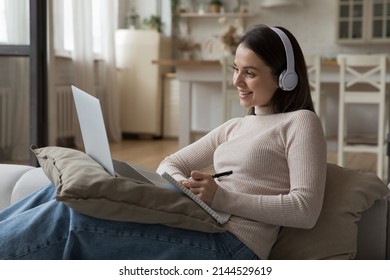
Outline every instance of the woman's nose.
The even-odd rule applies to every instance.
[[[242,84],[243,80],[241,75],[238,73],[234,73],[233,78],[233,85],[237,87]]]

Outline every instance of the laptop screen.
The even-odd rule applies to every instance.
[[[86,154],[88,155],[105,168],[107,172],[113,176],[115,176],[115,174],[108,139],[105,127],[104,120],[101,108],[100,101],[96,98],[76,87],[72,86],[72,91],[77,113],[84,145]]]

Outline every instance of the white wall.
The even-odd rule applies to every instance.
[[[261,8],[262,0],[247,0],[250,12],[259,14],[258,16],[249,18],[245,20],[245,26],[247,27],[254,24],[263,23],[271,26],[278,25],[285,27],[291,31],[297,38],[305,54],[319,54],[325,57],[333,58],[340,53],[363,53],[386,52],[390,54],[389,44],[346,45],[336,44],[338,0],[303,0],[305,6],[298,6],[270,8]],[[135,7],[140,16],[140,21],[152,15],[157,15],[161,10],[161,15],[165,25],[164,33],[170,36],[171,26],[171,22],[170,0],[120,0],[119,13],[119,27],[124,29],[124,18],[126,13],[130,12],[131,8]],[[217,18],[202,18],[200,19],[188,19],[191,34],[187,34],[183,31],[182,36],[190,35],[194,41],[203,44],[208,40],[215,38],[221,31],[223,25],[219,23]],[[199,3],[208,3],[208,0],[181,0],[182,5],[188,9],[196,9]],[[222,0],[225,4],[227,12],[232,10],[237,4],[237,0]]]
[[[140,24],[142,24],[143,20],[153,15],[157,15],[161,16],[164,23],[163,30],[164,35],[171,36],[171,9],[170,0],[119,0],[119,25],[118,23],[119,28],[126,28],[125,23],[125,18],[127,13],[130,13],[131,9],[134,8],[140,17],[139,20]]]
[[[304,0],[305,6],[293,6],[285,7],[265,8],[261,8],[262,0],[247,0],[250,12],[258,14],[258,16],[249,18],[245,20],[245,27],[255,24],[261,23],[273,26],[279,25],[287,28],[296,36],[305,54],[318,54],[327,57],[332,58],[341,53],[359,53],[386,52],[390,54],[389,44],[343,45],[336,43],[338,0]],[[219,23],[217,18],[206,18],[198,19],[189,19],[188,22],[191,28],[191,35],[196,42],[202,43],[218,36],[223,25]],[[197,5],[190,5],[190,3],[200,3],[201,1],[182,0],[183,6],[188,9],[197,9]],[[224,0],[227,12],[232,10],[236,4],[236,0]]]
[[[311,54],[319,54],[327,57],[334,56],[337,52],[338,47],[335,43],[336,34],[337,0],[313,0],[305,2],[308,3],[303,7],[289,7],[267,8],[260,8],[261,1],[252,1],[253,10],[259,12],[259,17],[250,21],[249,24],[264,23],[271,26],[282,26],[288,29],[294,34],[301,46],[304,53]]]
[[[359,53],[382,52],[386,52],[390,54],[389,44],[350,45],[342,45],[336,43],[337,24],[338,0],[305,0],[306,4],[302,7],[290,7],[270,8],[266,9],[260,7],[262,1],[252,1],[249,3],[254,7],[250,10],[259,11],[260,14],[258,19],[251,20],[250,23],[256,23],[260,22],[269,25],[280,25],[285,27],[291,31],[297,38],[304,52],[308,54],[319,54],[325,57],[333,57],[340,53]]]

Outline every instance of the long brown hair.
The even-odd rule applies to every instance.
[[[308,80],[307,69],[303,53],[295,37],[286,29],[282,27],[276,27],[284,32],[291,42],[294,54],[295,64],[295,68],[298,78],[298,85],[291,91],[285,91],[280,88],[277,89],[271,100],[271,105],[274,113],[288,112],[305,109],[315,112],[311,96],[309,81]],[[269,66],[277,80],[279,76],[287,67],[285,48],[278,34],[274,32],[271,28],[263,24],[259,24],[252,27],[249,31],[244,34],[240,40],[240,44],[241,44],[255,52],[259,58],[263,60],[265,64]],[[250,108],[249,114],[254,114],[254,108]]]

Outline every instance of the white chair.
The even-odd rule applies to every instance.
[[[385,150],[388,116],[386,92],[386,74],[387,54],[379,55],[338,55],[337,60],[340,71],[339,100],[338,159],[338,164],[344,167],[345,161],[345,153],[375,153],[377,158],[376,164],[377,176],[385,180],[385,163],[386,155]],[[377,115],[377,123],[373,123],[377,128],[377,134],[374,140],[367,139],[354,139],[349,137],[357,137],[357,135],[352,135],[348,133],[348,107],[352,104],[375,104],[378,110]]]
[[[222,69],[222,86],[223,116],[223,121],[227,120],[234,117],[241,117],[245,115],[245,109],[237,109],[239,105],[239,100],[237,88],[233,84],[233,77],[234,71],[233,67],[234,59],[234,55],[225,56],[221,57],[220,61]]]
[[[325,134],[326,132],[326,97],[321,91],[321,57],[318,55],[306,55],[305,60],[307,67],[308,76],[311,92],[312,98],[314,105],[315,110],[318,116],[320,117]]]

